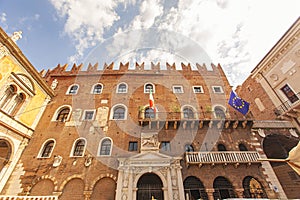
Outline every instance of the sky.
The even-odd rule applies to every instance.
[[[58,65],[88,63],[103,65],[104,63],[117,62],[165,62],[191,62],[206,63],[211,62],[222,66],[232,86],[236,86],[242,83],[259,62],[299,17],[300,0],[294,0],[160,0],[48,0],[0,0],[0,26],[10,36],[16,31],[22,31],[22,38],[16,42],[24,54],[39,72],[43,69],[52,69]]]

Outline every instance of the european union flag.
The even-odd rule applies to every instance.
[[[228,104],[230,105],[238,111],[242,113],[244,115],[246,115],[249,109],[249,106],[250,104],[239,97],[232,91],[231,92]]]

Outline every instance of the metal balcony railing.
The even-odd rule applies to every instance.
[[[300,103],[300,92],[294,95],[288,100],[283,103],[274,110],[274,111],[277,116],[282,115],[296,105]]]
[[[248,163],[248,164],[255,163],[259,163],[260,161],[258,160],[260,157],[258,152],[254,151],[225,151],[223,152],[186,152],[186,162],[189,164],[201,164],[199,165],[206,164],[228,164],[233,163],[231,164]]]
[[[0,200],[58,200],[58,196],[18,196],[4,195],[0,195]]]

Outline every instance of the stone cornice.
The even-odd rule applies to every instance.
[[[298,41],[299,43],[300,33],[300,19],[299,17],[296,21],[289,29],[279,40],[271,49],[266,55],[257,65],[251,72],[251,76],[252,78],[261,79],[262,77],[260,73],[265,73],[271,69],[281,58],[285,56],[287,52],[295,46]]]
[[[22,52],[15,43],[16,42],[12,41],[10,37],[0,28],[0,43],[2,43],[9,51],[11,55],[15,57],[18,61],[28,72],[37,82],[49,96],[53,97],[54,96],[54,92],[53,91],[46,83],[30,62],[24,55]]]

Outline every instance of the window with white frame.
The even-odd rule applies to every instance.
[[[56,119],[56,121],[64,122],[67,121],[68,118],[70,113],[70,108],[66,107],[63,107],[58,113]]]
[[[72,150],[71,156],[76,157],[82,157],[84,155],[86,143],[86,140],[82,138],[81,138],[79,139],[78,139],[74,142]]]
[[[183,109],[183,115],[184,119],[194,119],[195,117],[194,112],[191,108],[187,107]]]
[[[120,83],[117,88],[117,93],[127,93],[127,84],[123,83]]]
[[[221,86],[212,86],[213,92],[216,93],[223,93],[223,90]]]
[[[155,88],[153,84],[151,83],[146,83],[144,86],[144,93],[150,93],[151,90],[153,94],[154,92],[155,94]]]
[[[20,109],[24,103],[26,98],[26,95],[22,92],[18,92],[17,85],[16,87],[13,83],[6,88],[6,89],[3,95],[1,96],[0,101],[0,109],[10,115],[15,115]]]
[[[103,85],[99,83],[97,84],[95,84],[92,89],[92,93],[95,94],[101,94],[103,89]]]
[[[164,151],[171,151],[170,142],[168,141],[162,141],[161,144],[161,150]]]
[[[55,141],[51,139],[47,141],[43,144],[38,157],[43,158],[50,158],[55,145]]]
[[[203,87],[201,86],[193,86],[193,92],[196,93],[204,93]]]
[[[89,121],[94,120],[95,110],[84,110],[84,112],[82,120],[87,121]]]
[[[104,138],[101,142],[100,146],[99,155],[102,156],[107,156],[111,155],[112,143],[111,139],[109,138]]]
[[[226,117],[225,110],[226,109],[220,106],[215,106],[214,109],[214,113],[216,118],[223,119],[227,118]]]
[[[177,85],[175,86],[173,86],[173,93],[184,93],[183,90],[183,86]]]
[[[67,94],[73,95],[77,94],[79,87],[77,84],[73,84],[75,85],[71,85],[68,89]]]
[[[111,108],[110,119],[115,120],[125,120],[127,117],[127,109],[125,105],[121,104],[116,104],[118,105],[113,106],[112,110]]]

